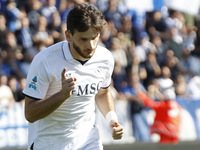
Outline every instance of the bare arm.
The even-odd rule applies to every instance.
[[[112,110],[112,111],[116,111],[115,110],[114,104],[112,96],[110,92],[110,87],[105,89],[100,89],[98,93],[95,98],[96,98],[96,103],[99,109],[103,115],[105,117],[108,112]]]
[[[75,78],[71,78],[67,79],[65,76],[66,68],[64,68],[62,74],[62,89],[57,93],[56,93],[50,97],[45,99],[37,100],[34,99],[29,97],[25,97],[25,115],[26,119],[30,122],[34,122],[47,116],[59,107],[65,100],[71,96],[71,92],[74,88],[75,83],[73,82],[77,80]]]
[[[96,103],[99,109],[104,116],[105,118],[107,115],[110,111],[115,111],[115,109],[113,100],[112,96],[110,92],[110,87],[105,89],[100,89],[98,93],[95,98],[96,99]],[[123,128],[118,122],[118,120],[114,119],[115,120],[111,120],[109,123],[112,133],[113,140],[114,139],[121,139],[123,135]]]

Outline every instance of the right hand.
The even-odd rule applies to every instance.
[[[72,95],[72,91],[75,87],[75,84],[76,78],[72,78],[71,76],[71,78],[67,78],[65,75],[67,70],[65,67],[62,72],[62,90],[61,88],[62,95],[66,97],[67,98],[68,98]]]

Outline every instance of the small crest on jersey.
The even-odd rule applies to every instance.
[[[75,71],[67,71],[65,74],[66,77],[69,78],[74,77],[75,73]]]
[[[101,68],[97,68],[95,72],[97,75],[102,75],[103,71],[103,69]]]
[[[34,76],[32,79],[30,85],[29,83],[29,88],[34,88],[32,89],[36,90],[36,85],[38,78],[37,80],[37,76]]]

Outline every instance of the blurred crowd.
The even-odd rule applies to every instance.
[[[143,104],[137,101],[138,98],[135,91],[135,85],[139,85],[147,94],[151,99],[158,100],[160,94],[166,95],[171,99],[187,99],[200,100],[200,20],[200,14],[195,16],[168,8],[164,6],[160,9],[149,12],[141,9],[129,9],[125,0],[1,0],[0,9],[0,80],[0,109],[5,109],[11,107],[14,102],[18,102],[23,105],[24,96],[21,94],[25,84],[25,79],[31,62],[33,58],[38,52],[55,43],[65,40],[64,32],[66,29],[66,16],[75,3],[89,2],[97,6],[103,13],[107,22],[100,36],[99,44],[109,49],[113,55],[115,62],[114,72],[112,77],[113,81],[112,85],[113,89],[113,93],[116,100],[123,99],[130,101],[131,109],[130,115],[139,113],[145,116],[145,114],[141,113],[144,108]],[[133,129],[135,138],[142,141],[148,141],[147,130],[141,138],[137,132],[141,128],[134,125]]]

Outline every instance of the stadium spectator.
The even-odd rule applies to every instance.
[[[199,25],[199,27],[197,28],[197,31],[196,31],[196,38],[194,42],[194,46],[195,46],[193,51],[192,51],[192,55],[196,56],[196,57],[200,57],[200,25]],[[200,22],[200,21],[199,21]],[[200,24],[200,23],[199,24]]]
[[[132,35],[131,40],[135,42],[136,46],[138,44],[140,44],[140,37],[141,33],[145,32],[146,31],[145,27],[146,29],[145,25],[146,27],[146,14],[145,10],[139,9],[137,10],[128,10],[127,14],[131,16],[132,24]]]
[[[178,74],[174,80],[174,85],[175,89],[176,99],[180,99],[183,98],[181,99],[188,98],[187,94],[186,96],[186,91],[188,84],[185,79],[183,74],[179,74],[179,76]]]
[[[120,40],[121,41],[120,43],[123,49],[125,50],[127,58],[128,64],[132,64],[133,59],[132,54],[133,56],[132,51],[133,47],[134,49],[135,43],[135,42],[131,40],[132,34],[132,26],[131,17],[128,15],[124,15],[121,19],[121,27],[118,32],[117,35],[117,36]]]
[[[122,39],[123,43],[122,41],[121,44],[123,44],[124,41],[125,42],[124,47],[125,48],[127,49],[130,45],[132,33],[132,26],[131,17],[128,15],[126,15],[122,17],[121,20],[121,28],[117,31],[119,32],[118,34],[122,36],[121,33],[123,33],[124,39],[123,41]],[[118,37],[120,37],[119,35]]]
[[[151,52],[149,51],[147,55],[147,58],[145,62],[143,63],[147,73],[147,77],[144,81],[143,83],[146,88],[150,81],[156,78],[159,78],[161,74],[161,68],[157,62],[156,55],[156,53],[155,52]]]
[[[180,71],[184,76],[186,79],[186,81],[189,81],[192,77],[196,75],[199,76],[200,74],[200,67],[199,69],[200,63],[200,59],[198,57],[191,55],[191,50],[190,50],[187,48],[186,48],[182,50],[182,58],[180,59],[179,60],[178,66]]]
[[[155,35],[158,34],[162,39],[166,39],[167,35],[165,34],[169,34],[165,31],[167,31],[167,27],[166,20],[162,15],[161,10],[158,10],[154,11],[150,13],[148,13],[148,16],[146,20],[146,31],[149,33],[150,37]]]
[[[25,78],[18,79],[14,76],[10,76],[8,80],[8,85],[10,88],[14,97],[15,101],[15,102],[19,102],[23,103],[25,101],[23,101],[25,97],[22,93],[22,91],[25,85],[25,80],[26,82]]]
[[[160,93],[160,89],[159,91],[160,88],[158,83],[158,79],[156,78],[152,80],[150,80],[152,81],[148,84],[146,94],[147,92],[148,97],[154,100],[160,99],[159,98],[161,94]]]
[[[110,48],[111,44],[111,41],[112,37],[116,37],[118,32],[115,26],[113,21],[107,20],[102,32],[100,36],[102,43],[108,48]]]
[[[122,67],[124,69],[126,68],[128,63],[127,60],[126,53],[124,49],[122,49],[122,46],[120,41],[119,38],[115,37],[113,37],[111,41],[111,45],[110,50],[114,58],[114,60],[118,62]]]
[[[57,11],[56,4],[56,0],[46,0],[40,11],[42,15],[46,17],[47,21],[47,23],[48,25],[52,23],[52,14]]]
[[[175,79],[180,73],[178,65],[179,61],[179,60],[175,55],[174,57],[174,52],[172,50],[168,49],[166,52],[164,60],[164,65],[168,67],[169,68],[171,72],[171,77],[169,77],[173,80],[175,80]]]
[[[67,22],[66,18],[69,12],[72,8],[74,5],[74,0],[61,0],[60,3],[59,9],[58,10],[60,14],[61,20],[63,24],[66,24],[66,20]]]
[[[186,87],[186,92],[185,92],[189,99],[198,100],[200,100],[200,93],[199,95],[200,87],[200,76],[195,76],[191,78],[188,82],[187,89]]]
[[[38,24],[36,29],[33,33],[33,42],[36,43],[45,43],[45,46],[48,46],[54,43],[54,40],[52,35],[51,35],[49,30],[48,29],[47,19],[42,15],[40,15],[38,19]]]
[[[159,143],[164,144],[177,144],[179,141],[180,126],[181,112],[181,106],[175,101],[174,97],[171,97],[171,93],[167,91],[166,90],[163,94],[163,96],[160,92],[158,97],[159,97],[158,101],[156,101],[147,96],[146,94],[137,87],[137,97],[143,102],[146,107],[152,108],[155,112],[156,113],[154,121],[150,128],[151,130],[151,134],[158,134],[160,137]]]
[[[17,101],[18,97],[17,91],[18,89],[18,81],[16,77],[12,76],[11,75],[8,79],[8,85],[10,88],[14,97],[14,100]]]
[[[9,77],[8,81],[8,85],[10,88],[13,94],[15,101],[15,102],[19,102],[23,103],[25,101],[23,101],[25,97],[22,93],[22,91],[25,85],[25,80],[26,82],[25,78],[17,79],[16,77],[12,76],[10,77]]]
[[[131,65],[133,61],[133,57],[132,54],[133,56],[132,50],[135,45],[133,41],[130,40],[130,38],[128,38],[127,34],[123,32],[118,32],[116,37],[120,40],[120,44],[126,55],[127,63],[127,65]]]
[[[161,69],[161,75],[158,79],[158,83],[160,91],[163,93],[169,92],[171,95],[171,97],[169,97],[175,99],[176,97],[175,93],[174,82],[171,78],[171,73],[170,69],[166,66],[163,66]]]
[[[7,0],[6,4],[6,8],[5,12],[7,21],[7,23],[9,30],[14,32],[21,29],[21,23],[20,19],[22,19],[26,14],[25,15],[24,11],[19,10],[17,7],[15,0]]]
[[[0,83],[0,111],[3,111],[8,109],[12,107],[12,106],[15,101],[14,97],[10,88],[10,87],[4,84],[2,84],[2,75],[0,75],[0,80],[1,78]]]
[[[114,84],[114,88],[119,92],[123,92],[123,88],[125,87],[127,82],[125,69],[123,68],[119,62],[115,62],[114,69],[112,76],[112,77]]]
[[[22,92],[25,86],[26,82],[26,78],[22,78],[20,79],[19,80],[19,86],[17,90],[17,95],[18,99],[15,101],[18,102],[24,103],[25,99],[25,97],[23,93]]]
[[[52,35],[53,39],[54,39],[54,43],[57,43],[64,40],[65,39],[64,36],[64,30],[62,28],[62,24],[60,15],[58,11],[55,11],[52,15],[52,21],[50,25],[48,27],[49,30],[51,35]]]
[[[21,43],[19,44],[23,47],[24,51],[25,51],[33,46],[32,31],[31,33],[30,23],[29,19],[26,17],[25,17],[21,19],[22,26],[21,31],[20,29],[17,33],[17,37],[18,43]]]
[[[134,73],[135,70],[132,69],[135,69],[130,67],[127,71],[127,75],[128,81],[127,85],[124,89],[123,92],[127,100],[129,101],[130,105],[130,111],[131,119],[132,123],[133,135],[137,143],[138,142],[142,141],[143,142],[150,142],[151,140],[150,132],[149,127],[149,123],[148,125],[147,118],[148,110],[146,110],[144,106],[141,102],[136,95],[136,87],[135,87],[137,84],[139,89],[143,91],[145,90],[145,88],[140,82],[140,81],[139,77],[137,73]]]
[[[1,11],[0,13],[0,40],[1,38],[0,43],[0,50],[1,52],[4,48],[5,49],[6,42],[6,38],[5,38],[8,31],[8,26],[7,28],[6,21],[7,21],[3,13]]]
[[[135,53],[139,59],[142,64],[147,60],[147,55],[149,52],[156,53],[156,49],[155,45],[154,45],[150,42],[150,38],[147,32],[141,32],[140,35],[140,42],[137,44],[136,45],[134,49],[133,48],[133,53]]]
[[[25,8],[27,15],[28,18],[30,22],[30,26],[31,30],[33,30],[37,29],[38,21],[38,19],[40,15],[40,9],[41,9],[43,5],[40,1],[41,0],[26,0],[25,4]]]
[[[121,27],[121,21],[122,17],[127,13],[125,12],[123,12],[123,13],[119,10],[117,6],[118,6],[118,0],[108,0],[108,7],[106,11],[104,13],[105,18],[107,21],[111,21],[113,22],[116,29],[119,30]]]
[[[182,45],[183,49],[186,48],[187,48],[191,51],[193,51],[195,48],[195,41],[197,37],[197,27],[193,26],[187,26],[187,32],[186,32],[184,36],[183,34],[183,41]]]
[[[2,85],[8,85],[8,76],[4,75],[5,74],[0,74],[0,78],[1,82],[0,80],[1,84]]]
[[[181,44],[183,43],[183,40],[184,36],[187,32],[186,24],[185,19],[183,15],[184,14],[179,11],[173,10],[171,10],[170,12],[169,10],[169,15],[167,19],[166,17],[166,22],[168,29],[172,29],[174,30],[173,39],[176,43]]]
[[[164,40],[169,49],[174,51],[174,55],[179,59],[181,59],[182,51],[182,47],[183,41],[185,37],[183,37],[187,34],[187,30],[185,21],[184,17],[182,13],[178,11],[172,11],[171,10],[170,15],[166,20],[166,21],[168,27],[167,31],[169,34],[168,38]]]
[[[6,47],[4,51],[5,55],[3,59],[4,60],[1,66],[2,72],[4,74],[8,76],[12,76],[13,75],[19,78],[23,77],[23,75],[20,70],[20,60],[22,60],[23,56],[21,47],[17,44],[17,39],[14,33],[9,31],[6,35]]]
[[[125,73],[126,71],[125,70],[128,64],[127,56],[125,51],[122,47],[121,41],[116,37],[112,37],[111,41],[111,45],[110,50],[112,54],[115,61],[115,65],[113,75],[112,77],[115,84],[114,83],[114,87],[118,90],[116,91],[121,92],[124,90],[122,90],[126,81],[125,76],[126,76]]]
[[[167,48],[166,44],[163,42],[161,37],[160,34],[156,33],[152,35],[150,40],[152,43],[153,44],[154,44],[157,50],[156,51],[156,57],[158,65],[161,66],[165,65],[165,60]]]
[[[28,49],[24,54],[24,58],[22,62],[21,60],[20,67],[21,73],[22,73],[24,77],[26,77],[28,73],[29,69],[31,63],[33,58],[38,52],[35,48],[34,50],[35,47],[34,47],[30,49]],[[38,46],[38,50],[41,50],[39,48]]]
[[[172,27],[168,29],[168,33],[170,34],[169,38],[167,38],[164,42],[167,46],[167,48],[173,51],[175,56],[179,59],[181,59],[182,48],[181,44],[176,42],[176,37],[178,33],[178,29],[177,28],[173,26],[174,27]]]

